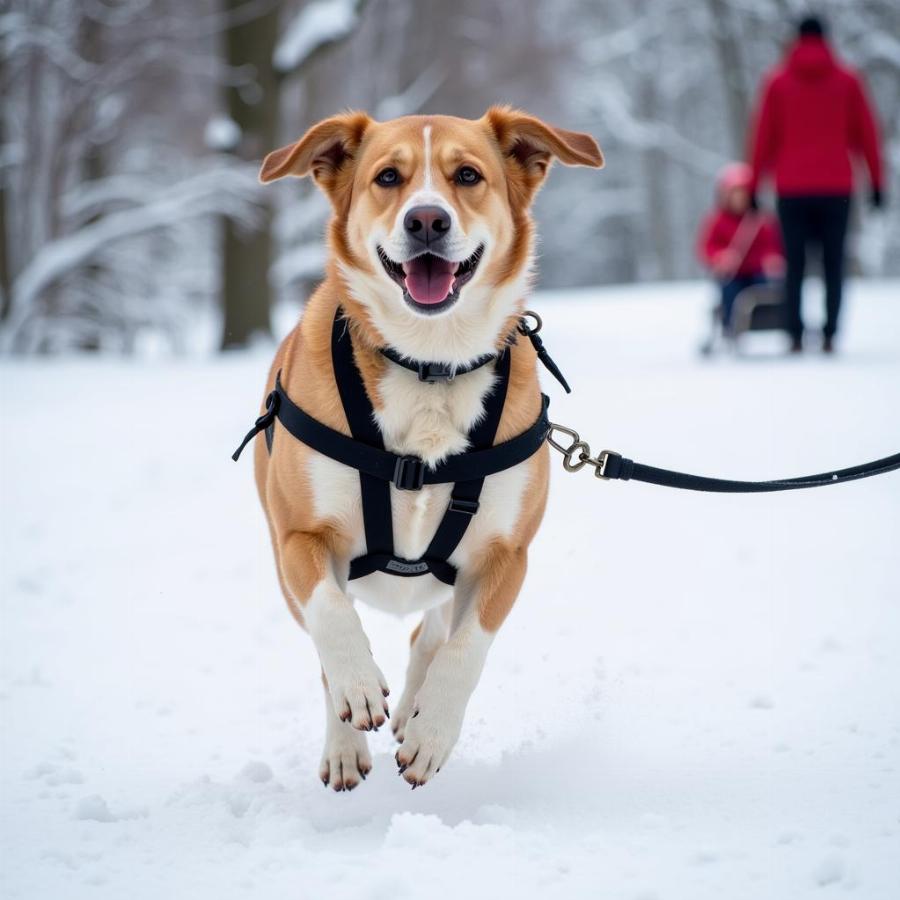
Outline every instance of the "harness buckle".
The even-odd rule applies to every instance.
[[[477,500],[470,500],[461,498],[451,497],[448,510],[454,512],[462,513],[471,517],[477,513],[480,505]]]
[[[416,456],[404,456],[397,459],[395,466],[392,482],[397,489],[417,491],[421,489],[424,483],[425,469],[425,462]]]
[[[418,381],[428,383],[435,383],[443,381],[452,381],[454,377],[454,372],[450,365],[442,363],[430,362],[423,362],[418,365]]]

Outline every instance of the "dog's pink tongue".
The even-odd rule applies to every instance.
[[[436,304],[445,300],[451,290],[458,263],[427,254],[402,264],[406,277],[405,282],[407,291],[416,302],[424,304]]]

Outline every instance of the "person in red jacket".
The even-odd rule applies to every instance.
[[[730,163],[719,172],[716,185],[717,205],[704,219],[698,237],[697,253],[701,262],[708,267],[721,284],[721,307],[723,328],[727,333],[730,329],[735,298],[743,289],[781,276],[785,268],[778,224],[771,216],[750,207],[752,176],[751,168],[743,163]]]
[[[836,58],[825,38],[825,28],[820,18],[808,17],[799,24],[798,35],[785,60],[765,77],[751,142],[752,197],[763,178],[774,175],[778,212],[786,248],[787,266],[785,285],[788,325],[794,353],[802,349],[801,295],[807,243],[814,242],[822,247],[827,317],[824,329],[824,350],[831,353],[840,313],[845,242],[853,182],[853,157],[864,159],[870,177],[872,206],[880,208],[883,202],[883,175],[877,126],[860,76]]]

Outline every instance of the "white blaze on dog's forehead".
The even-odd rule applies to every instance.
[[[432,125],[425,125],[423,130],[425,159],[424,166],[424,190],[429,191],[433,189],[432,173],[431,168],[432,164],[431,143]]]

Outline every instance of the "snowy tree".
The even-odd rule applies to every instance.
[[[297,138],[314,121],[343,108],[363,108],[380,120],[417,112],[478,116],[493,102],[510,102],[558,124],[595,133],[608,158],[606,170],[556,172],[538,198],[542,286],[555,286],[697,276],[693,247],[696,225],[711,200],[714,175],[721,163],[742,154],[762,72],[777,62],[807,6],[805,0],[650,0],[636,5],[594,0],[456,0],[200,0],[188,6],[176,0],[6,1],[0,19],[0,350],[24,352],[134,348],[145,332],[164,334],[169,345],[183,345],[201,320],[220,346],[240,346],[269,329],[270,311],[280,302],[302,300],[323,273],[326,204],[310,184],[297,181],[266,190],[256,184],[257,165],[267,151]],[[823,0],[815,6],[830,21],[833,44],[867,79],[884,132],[890,204],[900,195],[900,9],[894,0]],[[856,259],[863,272],[897,272],[900,265],[900,216],[872,216],[856,204]]]
[[[193,136],[181,129],[208,101],[205,90],[220,74],[214,58],[204,54],[213,22],[183,15],[177,3],[129,0],[114,7],[101,2],[66,4],[14,0],[2,17],[4,114],[4,195],[8,291],[1,340],[6,350],[49,352],[62,349],[130,348],[143,327],[166,330],[177,343],[190,301],[204,291],[203,275],[191,261],[209,252],[203,245],[212,215],[224,212],[249,222],[253,219],[256,185],[243,173],[223,163],[211,168],[201,156],[187,152]],[[176,95],[174,107],[165,100]]]

